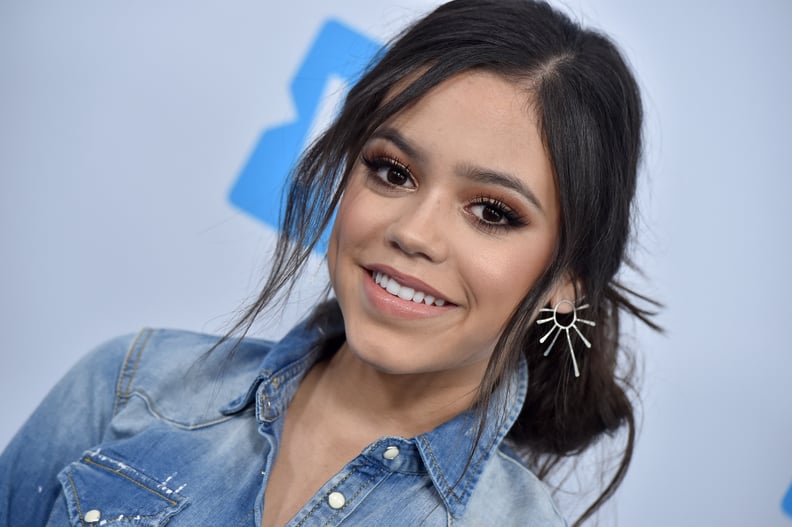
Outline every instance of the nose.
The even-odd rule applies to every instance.
[[[443,200],[437,196],[426,199],[414,201],[411,207],[404,208],[386,230],[386,239],[389,244],[409,256],[424,258],[437,264],[447,259],[449,251],[449,241],[447,235],[449,225],[452,220],[451,207],[443,205]]]

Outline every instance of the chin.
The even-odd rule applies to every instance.
[[[407,343],[402,342],[386,343],[379,339],[357,339],[347,333],[347,343],[349,351],[355,358],[382,373],[392,375],[401,375],[417,373],[424,373],[434,370],[427,364],[422,364],[421,358],[426,358],[426,354],[420,353],[414,346],[410,347]],[[412,349],[410,353],[404,353],[403,349]]]

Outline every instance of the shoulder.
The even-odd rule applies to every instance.
[[[241,373],[246,374],[260,364],[262,358],[273,346],[272,342],[253,338],[233,338],[223,339],[219,336],[181,330],[143,328],[138,332],[117,337],[100,345],[80,360],[74,368],[84,372],[105,377],[117,377],[117,387],[121,394],[132,387],[161,382],[165,378],[172,380],[172,374],[178,373],[180,377],[188,380],[200,374],[206,375],[214,373],[225,379]]]
[[[97,350],[103,361],[110,357],[119,364],[115,392],[116,413],[121,412],[131,401],[142,402],[150,414],[172,424],[190,427],[205,424],[224,417],[219,411],[223,405],[246,391],[259,375],[262,361],[272,347],[272,342],[250,338],[232,338],[224,340],[217,336],[178,330],[145,328],[135,335],[115,339]]]
[[[108,352],[123,348],[126,359],[133,360],[145,357],[145,361],[161,359],[171,363],[186,362],[194,361],[204,355],[209,356],[209,351],[246,357],[253,351],[258,354],[269,349],[273,344],[269,341],[246,337],[242,338],[230,337],[226,339],[219,336],[183,330],[147,328],[143,328],[138,333],[119,337],[100,347]]]
[[[522,527],[562,527],[566,524],[547,487],[520,459],[514,451],[505,444],[501,444],[484,469],[464,515],[464,525],[492,525]]]
[[[125,459],[146,460],[135,467],[143,473],[146,467],[161,461],[159,457],[147,458],[153,436],[158,441],[184,441],[184,434],[169,434],[174,427],[183,430],[196,430],[232,419],[219,407],[249,388],[259,373],[261,362],[271,348],[270,343],[254,339],[230,340],[219,345],[218,337],[182,331],[144,329],[140,332],[115,338],[106,342],[84,356],[53,388],[0,455],[0,520],[1,526],[5,517],[26,518],[26,525],[44,525],[51,514],[60,514],[55,502],[76,483],[69,478],[67,486],[61,477],[70,478],[87,450],[112,449],[111,444],[124,452]],[[98,488],[105,489],[107,480],[100,477],[101,484]],[[130,440],[123,447],[119,446],[125,439]]]

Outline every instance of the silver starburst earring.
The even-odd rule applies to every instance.
[[[559,335],[563,332],[565,332],[573,364],[575,377],[580,377],[579,370],[571,339],[570,328],[574,329],[587,348],[591,348],[591,344],[584,336],[576,324],[579,322],[591,326],[596,326],[595,322],[578,317],[578,312],[589,308],[588,304],[576,307],[572,301],[566,300],[561,300],[552,308],[543,308],[539,311],[552,313],[552,316],[537,320],[537,324],[541,325],[549,322],[553,322],[553,327],[539,340],[540,344],[544,343],[549,337],[555,333],[552,340],[544,353],[545,358],[549,354]],[[567,324],[562,324],[558,318],[559,313],[558,309],[562,304],[566,304],[572,307],[571,315],[573,319]]]

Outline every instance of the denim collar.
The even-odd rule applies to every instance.
[[[470,453],[476,439],[478,418],[473,410],[466,411],[428,432],[411,439],[433,484],[451,514],[457,518],[461,516],[487,462],[495,452],[518,417],[525,398],[528,382],[527,360],[521,355],[518,368],[511,374],[510,383],[500,383],[494,393],[486,412],[486,426],[471,457]],[[343,336],[343,324],[328,328],[312,327],[304,321],[292,330],[265,355],[259,373],[246,392],[227,404],[221,411],[228,416],[247,407],[255,400],[256,418],[262,425],[276,420],[284,413],[304,376],[313,364],[319,360],[321,352],[317,344],[329,337]]]

